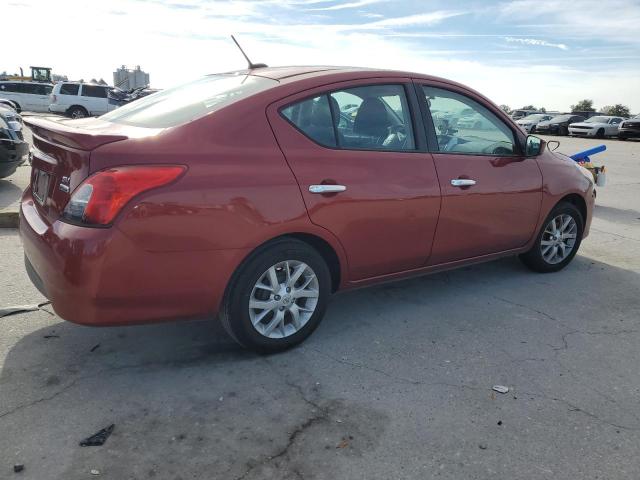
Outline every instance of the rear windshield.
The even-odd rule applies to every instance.
[[[201,117],[230,104],[276,85],[278,81],[267,78],[241,74],[222,74],[207,76],[186,84],[164,90],[135,101],[103,115],[101,119],[111,122],[150,128],[164,128],[179,125]]]

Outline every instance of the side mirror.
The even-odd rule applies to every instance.
[[[532,135],[528,135],[526,139],[526,143],[525,154],[528,157],[533,157],[537,156],[541,154],[543,149],[544,143],[541,139],[537,137]]]

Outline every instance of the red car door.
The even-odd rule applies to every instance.
[[[415,91],[408,79],[385,79],[334,84],[295,95],[268,107],[268,117],[283,152],[299,184],[311,221],[333,233],[340,241],[347,255],[351,281],[417,268],[424,265],[430,253],[440,206],[440,191],[432,156],[426,152],[424,129],[420,122]]]
[[[517,136],[512,127],[492,111],[493,107],[474,94],[448,84],[430,83],[416,88],[427,117],[428,134],[442,193],[442,207],[429,265],[434,265],[516,249],[525,245],[534,234],[542,202],[542,176],[535,159],[525,157],[517,145]]]

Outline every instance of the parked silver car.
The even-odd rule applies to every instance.
[[[544,121],[550,120],[554,116],[549,114],[532,114],[527,116],[516,121],[516,122],[526,133],[531,134],[535,133],[536,127],[539,122]]]

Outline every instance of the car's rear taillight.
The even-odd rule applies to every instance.
[[[74,191],[63,213],[63,218],[89,225],[104,226],[110,224],[125,205],[135,196],[143,192],[168,184],[177,178],[187,169],[183,166],[167,165],[160,166],[124,166],[111,168],[97,172],[82,182]]]

